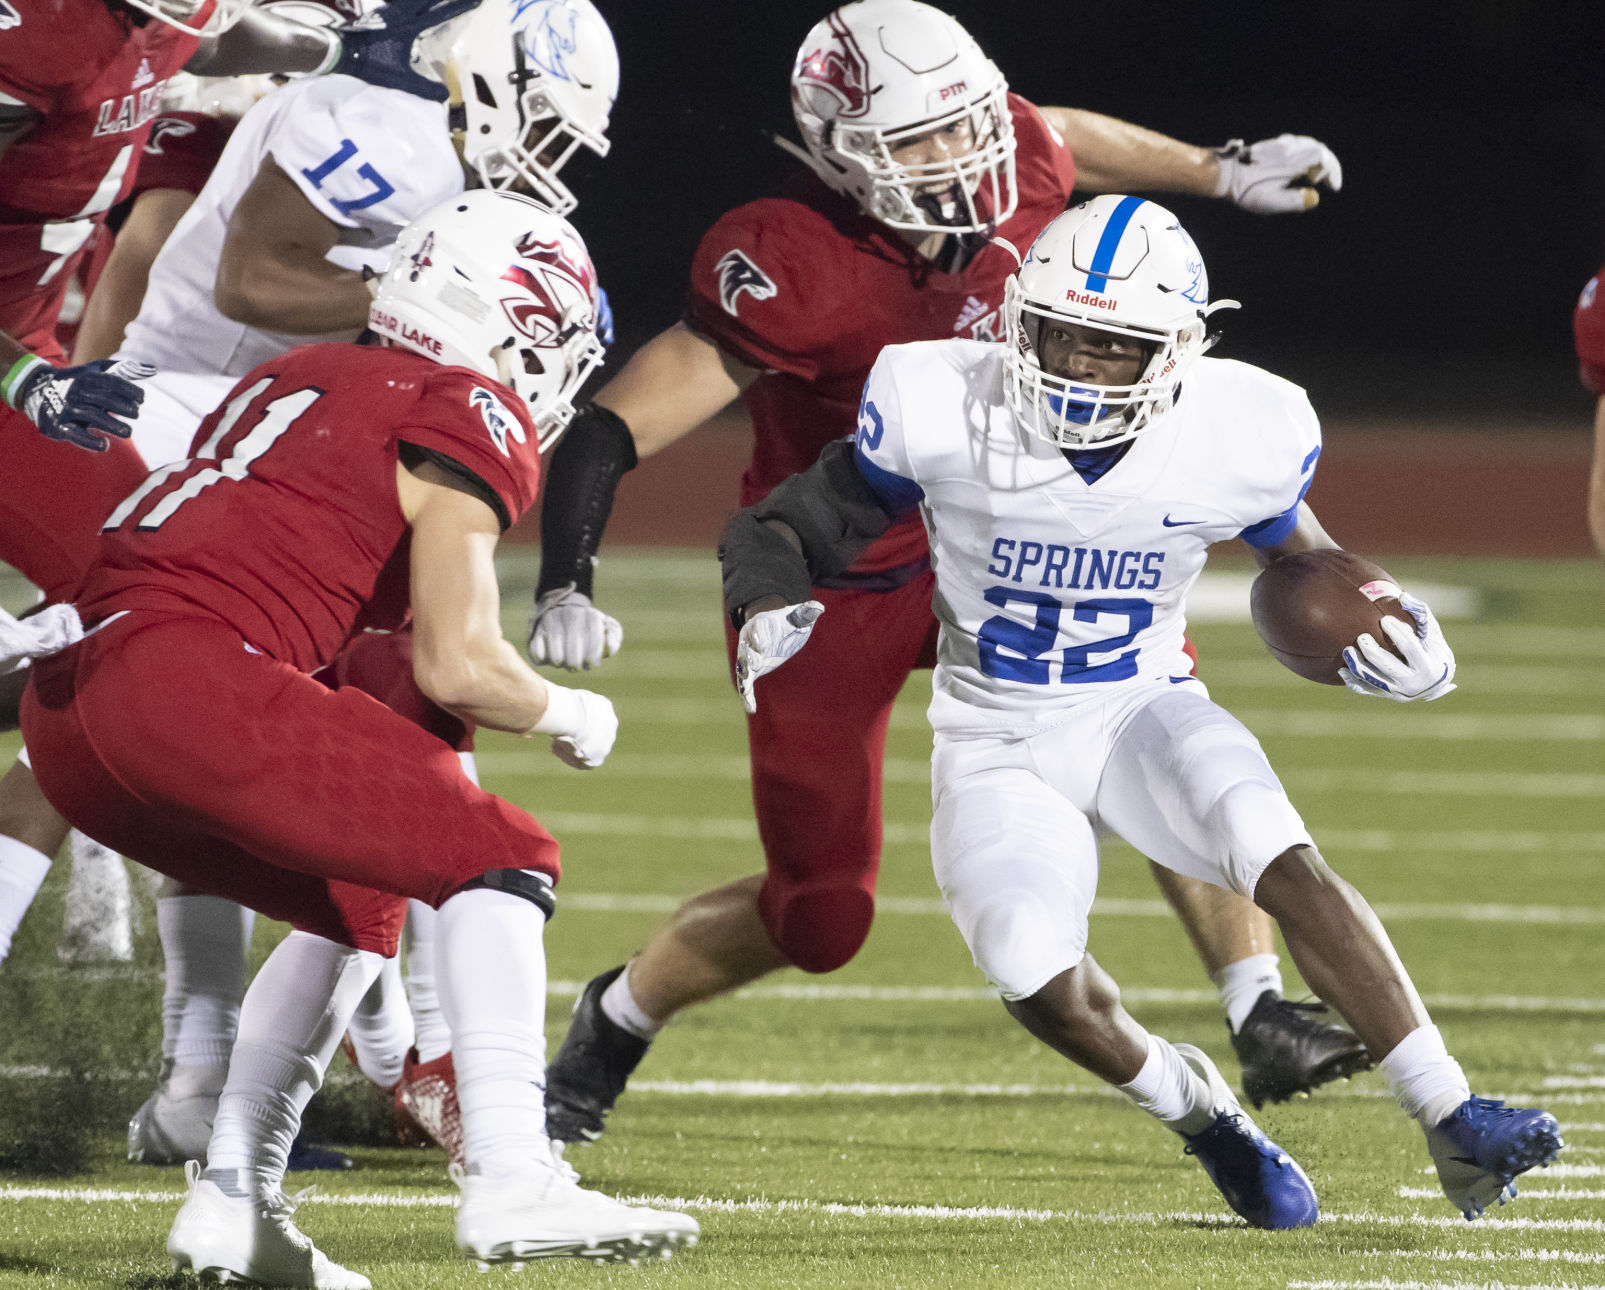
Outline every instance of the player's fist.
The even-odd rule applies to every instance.
[[[754,690],[756,680],[776,668],[796,654],[808,640],[815,622],[824,611],[824,605],[811,600],[758,613],[746,620],[739,633],[736,649],[735,676],[738,691],[749,715],[755,713],[757,705]]]
[[[558,686],[547,682],[547,709],[532,731],[552,735],[552,753],[567,764],[579,769],[589,769],[601,766],[613,748],[618,730],[618,719],[612,704],[606,697],[589,691]]]
[[[622,626],[617,620],[597,608],[586,595],[578,592],[574,582],[546,593],[537,600],[529,641],[529,656],[534,663],[551,665],[570,670],[590,669],[618,652],[622,644]]]
[[[11,674],[32,660],[58,652],[81,639],[84,633],[76,609],[70,604],[52,604],[20,621],[0,608],[0,674]]]
[[[1322,191],[1335,192],[1341,189],[1342,171],[1338,159],[1326,145],[1309,136],[1284,134],[1248,145],[1238,138],[1215,150],[1220,169],[1214,196],[1227,197],[1242,209],[1261,214],[1297,213],[1318,205]]]
[[[1368,634],[1361,635],[1355,645],[1343,650],[1344,666],[1339,673],[1348,689],[1369,697],[1382,697],[1401,702],[1437,699],[1455,689],[1455,658],[1433,613],[1423,600],[1405,593],[1399,602],[1415,621],[1415,630],[1396,618],[1384,617],[1380,627],[1394,647],[1391,651]]]
[[[6,400],[33,421],[48,439],[69,443],[91,452],[104,452],[109,444],[105,436],[128,438],[145,394],[135,382],[150,377],[155,369],[141,362],[102,360],[77,366],[59,368],[37,358],[23,368],[24,359],[7,379]]]

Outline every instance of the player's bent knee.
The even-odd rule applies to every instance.
[[[759,905],[771,939],[793,965],[811,974],[829,973],[845,965],[855,956],[867,937],[873,918],[874,906],[872,894],[857,886],[827,886],[798,890],[788,894],[774,909],[766,900]]]
[[[1052,908],[1032,891],[1015,889],[994,892],[966,911],[955,906],[954,918],[969,947],[976,966],[997,989],[1005,1001],[1027,1000],[1038,994],[1052,979],[1079,965],[1085,956],[1085,934],[1065,910]]]
[[[448,895],[447,899],[474,890],[493,890],[520,897],[539,907],[549,921],[553,916],[555,911],[555,895],[550,877],[537,871],[507,868],[489,870],[463,883]]]

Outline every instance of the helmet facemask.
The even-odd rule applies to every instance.
[[[1015,138],[1004,87],[1000,84],[981,96],[935,118],[895,127],[833,123],[822,128],[819,152],[829,165],[845,161],[863,174],[868,189],[860,199],[867,213],[887,226],[905,231],[989,234],[1016,209],[1018,199],[1015,178]],[[946,154],[911,163],[898,160],[897,153],[927,140],[927,150]]]
[[[1129,441],[1150,428],[1160,415],[1169,410],[1179,395],[1181,380],[1193,361],[1208,347],[1203,312],[1184,327],[1164,329],[1127,324],[1052,307],[1027,297],[1015,277],[1005,287],[1005,400],[1025,427],[1061,449],[1074,450],[1112,446]],[[1119,337],[1140,347],[1144,357],[1135,379],[1128,384],[1098,384],[1050,370],[1042,361],[1044,338],[1056,321]]]
[[[219,35],[235,25],[253,0],[217,0],[214,8],[205,20],[198,23],[194,20],[205,6],[205,0],[123,0],[128,6],[188,34],[200,37]]]

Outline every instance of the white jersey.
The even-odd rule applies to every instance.
[[[1209,544],[1240,536],[1270,546],[1290,533],[1320,452],[1319,424],[1301,388],[1257,368],[1233,360],[1199,359],[1189,371],[1177,404],[1090,484],[1060,450],[1020,427],[1004,403],[1002,346],[954,339],[893,346],[883,350],[867,382],[859,416],[856,456],[867,482],[896,511],[918,504],[928,532],[936,581],[934,610],[941,627],[930,719],[938,733],[1021,733],[1052,726],[1080,702],[1109,695],[1112,686],[1181,680],[1191,674],[1184,651],[1186,595],[1201,571]]]
[[[296,345],[356,339],[357,330],[321,335],[290,335],[254,328],[222,316],[214,302],[214,289],[229,219],[266,160],[271,159],[313,205],[343,230],[328,259],[346,268],[383,271],[399,229],[427,209],[464,189],[464,173],[449,136],[445,105],[338,75],[297,80],[267,96],[242,117],[210,178],[154,262],[140,313],[130,326],[119,355],[154,364],[163,414],[136,428],[135,443],[152,467],[185,456],[196,424],[241,375]],[[180,428],[174,409],[186,410],[193,419]]]

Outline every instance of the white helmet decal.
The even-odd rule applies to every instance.
[[[796,64],[793,83],[801,83],[803,90],[817,88],[836,99],[840,106],[835,116],[848,120],[860,118],[868,111],[870,100],[869,67],[855,39],[837,11],[832,13],[810,33]],[[810,49],[816,38],[827,33],[833,39]]]
[[[1170,211],[1137,196],[1104,195],[1070,209],[1042,230],[1005,288],[1005,400],[1026,429],[1065,449],[1121,444],[1148,429],[1173,406],[1188,367],[1212,344],[1204,320],[1217,309],[1236,307],[1236,301],[1209,302],[1207,273],[1197,247]],[[1108,333],[1146,350],[1135,380],[1125,385],[1101,385],[1046,369],[1041,360],[1044,337],[1055,326]]]
[[[586,378],[602,360],[605,304],[588,252],[578,234],[565,220],[532,200],[510,193],[477,189],[452,198],[422,215],[399,234],[390,268],[380,280],[369,318],[369,329],[393,343],[446,364],[464,366],[505,385],[526,403],[543,452],[573,417],[573,399]],[[506,451],[507,433],[521,439],[515,421],[490,391],[476,390],[473,401],[498,447]]]

